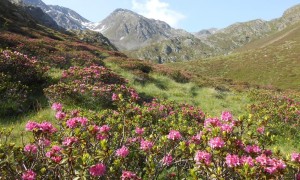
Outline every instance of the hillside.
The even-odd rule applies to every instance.
[[[184,63],[174,63],[162,65],[131,58],[116,50],[109,40],[100,33],[88,31],[58,31],[47,22],[48,16],[38,8],[28,12],[28,7],[14,5],[7,0],[0,0],[0,179],[21,179],[25,180],[48,179],[132,179],[137,180],[146,179],[292,179],[300,177],[299,170],[300,164],[299,141],[300,107],[299,96],[288,91],[282,93],[272,90],[264,90],[256,86],[244,86],[236,91],[229,87],[224,86],[224,82],[232,86],[238,85],[236,80],[255,80],[255,75],[259,75],[266,80],[271,76],[286,76],[288,72],[294,76],[285,78],[290,88],[297,85],[292,82],[299,74],[299,24],[288,26],[285,30],[262,42],[260,48],[250,49],[256,45],[232,55]],[[202,43],[183,38],[185,44]],[[271,83],[283,82],[278,80]],[[169,48],[165,49],[171,53]]]
[[[185,63],[179,63],[169,64],[166,66],[175,67],[204,76],[211,77],[229,78],[237,81],[246,82],[253,84],[283,89],[287,89],[300,90],[300,73],[299,53],[300,47],[300,23],[293,25],[282,31],[260,40],[249,44],[230,55],[193,61]]]
[[[163,60],[159,62],[172,62],[203,58],[229,54],[236,49],[277,32],[278,32],[300,21],[300,11],[299,9],[300,5],[297,5],[285,11],[282,17],[270,21],[266,21],[258,19],[247,22],[236,23],[223,29],[216,30],[214,29],[210,32],[209,30],[203,31],[204,35],[200,34],[186,38],[179,38],[174,41],[170,40],[166,40],[158,43],[154,43],[150,45],[131,52],[125,52],[131,57],[151,60],[157,63],[159,58]],[[170,55],[165,53],[165,47],[170,47],[173,53]],[[187,38],[196,43],[192,43],[187,46],[185,42]]]

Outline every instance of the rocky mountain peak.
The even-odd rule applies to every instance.
[[[162,21],[151,19],[149,19],[130,10],[124,9],[117,9],[112,12],[109,16],[99,23],[93,30],[98,31],[102,33],[112,41],[119,49],[126,50],[131,50],[136,49],[140,47],[145,46],[153,42],[157,42],[186,33],[185,31],[173,29],[170,25]]]

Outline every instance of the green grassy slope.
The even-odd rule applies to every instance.
[[[235,53],[227,56],[223,56],[201,60],[182,63],[167,64],[166,66],[185,70],[207,77],[216,77],[229,78],[237,81],[241,81],[264,86],[273,86],[277,88],[300,90],[300,61],[299,57],[300,53],[300,25],[299,23],[288,28],[283,31],[261,40],[250,44],[241,49]]]

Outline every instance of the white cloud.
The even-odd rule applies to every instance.
[[[185,16],[179,12],[170,9],[169,4],[160,0],[132,0],[132,9],[136,11],[138,13],[148,18],[151,18],[164,21],[174,27],[178,27],[178,23],[185,18]]]

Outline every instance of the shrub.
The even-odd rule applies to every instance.
[[[25,108],[23,107],[27,100],[28,92],[28,87],[25,85],[23,85],[19,82],[15,82],[11,81],[11,77],[2,73],[0,73],[0,103],[0,116],[11,114],[18,112]]]
[[[100,113],[93,113],[89,111],[65,111],[61,105],[56,103],[51,107],[56,110],[57,125],[46,122],[39,123],[32,121],[27,123],[26,130],[33,134],[34,141],[20,148],[2,141],[0,148],[0,160],[5,163],[0,163],[0,173],[8,178],[35,177],[32,179],[71,179],[92,178],[115,179],[119,178],[128,179],[166,179],[172,177],[179,179],[213,179],[217,178],[230,179],[260,179],[293,178],[300,161],[299,155],[295,153],[289,159],[282,159],[277,152],[266,149],[258,137],[267,136],[262,132],[253,132],[253,135],[248,135],[244,128],[249,126],[247,118],[236,119],[228,112],[223,112],[221,117],[209,118],[205,119],[201,110],[192,106],[178,104],[170,102],[161,102],[157,100],[143,105],[139,105],[133,102],[124,101],[122,97],[112,97],[117,106],[116,110],[107,110]]]
[[[112,98],[111,98],[113,94],[122,94],[124,98],[130,97],[134,98],[135,94],[136,94],[135,90],[126,86],[126,81],[106,68],[101,66],[91,66],[83,68],[77,67],[72,67],[68,70],[64,71],[60,82],[45,89],[45,93],[51,102],[60,101],[69,104],[75,104],[86,108],[97,109],[105,107],[112,107]]]
[[[36,103],[30,97],[35,95],[40,89],[41,90],[43,85],[46,81],[45,73],[48,68],[44,66],[38,61],[34,58],[31,58],[17,51],[14,52],[7,50],[0,52],[0,98],[1,102],[0,107],[0,115],[11,115],[15,113],[19,113],[24,111],[28,109],[32,103]]]

